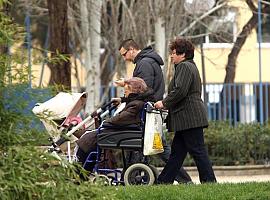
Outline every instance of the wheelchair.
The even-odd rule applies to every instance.
[[[149,159],[142,154],[143,149],[144,133],[145,118],[147,110],[149,110],[149,103],[145,103],[145,104],[141,112],[141,125],[135,125],[135,124],[124,126],[119,126],[109,125],[105,123],[101,123],[97,130],[97,146],[96,151],[90,152],[85,161],[83,165],[84,169],[88,164],[95,164],[92,175],[93,177],[92,181],[95,182],[99,180],[100,181],[107,185],[153,185],[156,181],[159,174],[158,170],[154,166],[149,164]],[[101,159],[101,155],[106,154],[106,149],[120,149],[122,154],[123,169],[112,169],[100,167],[100,163],[107,161]],[[140,152],[141,157],[139,161],[128,166],[126,158],[126,151],[135,151]],[[102,157],[106,159],[106,155]]]

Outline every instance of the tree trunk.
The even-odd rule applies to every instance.
[[[93,112],[94,109],[99,105],[100,101],[100,91],[101,87],[100,80],[100,46],[101,38],[100,34],[101,26],[101,11],[102,1],[98,1],[92,0],[89,2],[90,10],[90,20],[89,18],[90,24],[90,32],[91,44],[90,48],[91,56],[91,63],[90,68],[87,72],[87,81],[86,90],[88,93],[88,97],[86,105],[86,112]]]
[[[250,19],[247,23],[243,28],[241,32],[238,36],[236,41],[229,55],[228,56],[228,61],[226,67],[226,73],[224,81],[224,83],[233,83],[235,78],[236,62],[238,56],[240,52],[242,47],[245,43],[246,40],[248,36],[251,32],[253,28],[257,26],[258,16],[256,13],[253,13],[252,17]]]
[[[253,0],[246,0],[246,2],[253,13],[252,17],[249,20],[243,28],[241,32],[237,37],[236,41],[229,55],[228,56],[228,61],[226,67],[226,73],[224,81],[224,83],[233,83],[235,78],[236,62],[238,56],[240,52],[243,45],[244,45],[247,38],[250,34],[252,30],[256,27],[257,27],[258,19],[258,11],[252,1]],[[264,6],[262,8],[262,13],[269,13],[270,11],[270,7],[268,4],[264,4]]]
[[[157,17],[155,24],[155,49],[157,52],[162,58],[165,63],[166,50],[166,46],[165,29],[165,22],[164,17],[160,16],[161,17]]]
[[[82,40],[81,45],[83,50],[84,64],[85,69],[86,73],[85,79],[86,81],[86,86],[85,91],[86,91],[88,95],[87,102],[85,108],[86,113],[90,113],[93,112],[93,109],[89,103],[89,100],[92,104],[93,103],[91,97],[92,92],[91,84],[93,80],[92,81],[91,71],[92,67],[91,56],[91,50],[90,31],[89,13],[88,6],[88,1],[86,0],[80,0],[81,23],[82,36]]]
[[[54,0],[47,0],[49,13],[50,37],[50,45],[49,49],[51,53],[51,57],[52,61],[48,65],[51,71],[51,75],[49,83],[51,85],[62,85],[64,90],[65,89],[71,90],[71,68],[69,58],[70,57],[69,53],[70,53],[68,45],[69,43],[68,29],[67,6],[67,0],[56,1]],[[63,59],[59,60],[59,53],[64,55],[68,58],[63,60]],[[53,62],[54,58],[58,62]]]

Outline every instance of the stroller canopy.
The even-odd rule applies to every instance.
[[[43,103],[40,103],[35,106],[32,110],[34,114],[43,116],[50,120],[53,120],[66,119],[70,117],[76,116],[79,112],[84,106],[86,102],[87,97],[87,93],[83,92],[84,93],[68,93],[60,92],[54,97]],[[62,124],[66,123],[65,122],[64,120]]]

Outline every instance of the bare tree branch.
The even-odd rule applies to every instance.
[[[200,16],[200,17],[196,19],[191,23],[190,24],[190,25],[181,32],[177,35],[179,36],[182,36],[183,35],[196,25],[196,23],[197,23],[203,19],[208,16],[212,13],[221,8],[227,4],[227,2],[224,2],[220,4],[210,10],[204,14]]]

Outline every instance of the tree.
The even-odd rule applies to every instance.
[[[102,0],[97,1],[95,0],[91,0],[90,2],[89,0],[90,12],[90,29],[91,47],[90,45],[91,51],[90,49],[91,55],[91,62],[90,69],[87,73],[87,77],[86,78],[87,80],[86,91],[88,91],[88,97],[86,105],[86,109],[88,112],[92,112],[100,103],[100,91],[101,87],[100,72],[100,57],[101,51],[100,53],[101,34],[100,36],[101,28],[101,14]]]
[[[49,46],[50,54],[50,58],[51,62],[48,63],[48,67],[49,67],[51,71],[51,75],[49,83],[51,85],[63,85],[65,89],[71,89],[71,68],[69,59],[70,55],[69,44],[68,23],[67,10],[67,0],[56,1],[54,0],[47,0],[49,15],[50,37],[50,48]],[[60,56],[62,55],[66,57]]]
[[[252,16],[244,26],[238,36],[229,55],[228,54],[228,59],[226,67],[226,73],[224,81],[224,83],[233,83],[235,78],[236,62],[238,56],[240,52],[243,45],[244,45],[247,38],[251,32],[256,26],[257,28],[258,20],[258,10],[254,4],[255,3],[251,0],[246,0],[246,3],[250,9],[253,13]],[[266,3],[262,5],[262,13],[269,13],[270,11],[270,6],[269,2],[267,5]]]
[[[1,0],[0,3],[0,26],[1,30],[0,39],[0,63],[1,67],[0,72],[0,89],[4,84],[4,79],[7,70],[7,64],[6,60],[8,52],[8,46],[10,42],[11,44],[10,38],[12,38],[12,35],[10,35],[10,30],[12,27],[10,26],[11,22],[11,20],[8,16],[9,12],[9,9],[10,5],[6,2]],[[0,94],[1,96],[1,92]]]

